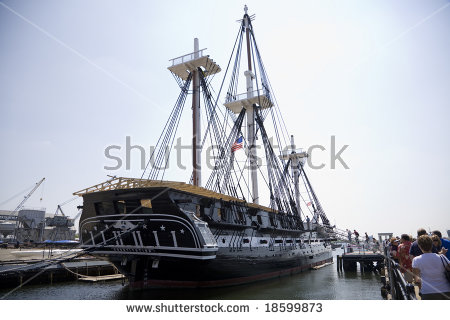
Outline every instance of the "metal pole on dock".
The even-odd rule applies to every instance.
[[[338,271],[342,271],[343,269],[343,261],[342,256],[339,256],[338,254],[337,259],[337,269]]]

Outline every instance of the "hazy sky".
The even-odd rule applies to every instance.
[[[315,154],[315,161],[326,165],[322,170],[309,170],[309,176],[330,220],[339,226],[373,234],[380,232],[415,233],[418,227],[445,230],[450,229],[450,175],[448,163],[450,156],[450,5],[448,1],[135,1],[10,1],[0,0],[0,15],[0,204],[45,176],[47,183],[26,204],[32,207],[46,207],[48,212],[54,212],[57,204],[71,198],[73,192],[106,180],[108,174],[139,178],[142,173],[137,153],[130,167],[108,172],[104,167],[116,165],[103,154],[108,145],[125,146],[126,137],[130,135],[132,144],[147,146],[154,145],[178,95],[179,89],[168,69],[170,59],[193,51],[193,38],[198,37],[202,48],[222,67],[227,65],[245,3],[257,18],[253,23],[262,57],[289,131],[296,136],[297,146],[323,145],[328,151]],[[338,162],[335,170],[330,167],[330,137],[335,135],[337,150],[349,144],[342,156],[350,169],[344,169]],[[62,208],[73,217],[81,199]],[[21,196],[1,205],[0,209],[13,209],[20,201]],[[125,159],[124,152],[115,153]]]

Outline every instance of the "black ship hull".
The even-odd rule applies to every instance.
[[[169,184],[172,188],[152,187],[138,190],[134,189],[97,192],[84,195],[84,203],[83,214],[80,220],[80,233],[83,246],[93,254],[111,261],[122,273],[128,277],[131,288],[166,287],[216,287],[237,285],[299,273],[311,267],[332,261],[332,253],[331,244],[325,233],[317,227],[313,230],[305,230],[303,224],[292,217],[273,212],[268,208],[222,199],[210,192],[206,197],[202,190],[186,185],[190,192],[180,191],[181,187],[175,188]]]
[[[241,259],[232,261],[218,258],[211,261],[201,262],[167,260],[161,261],[157,269],[151,269],[152,259],[146,258],[141,259],[138,263],[141,267],[137,269],[135,274],[129,278],[130,288],[137,289],[162,287],[167,288],[200,288],[219,287],[239,285],[296,274],[321,264],[332,261],[331,253],[328,252],[317,255],[312,258],[306,257],[291,259],[281,262],[267,259],[256,261],[252,261]],[[126,270],[120,267],[120,264],[115,264],[122,272],[131,274],[131,270]]]

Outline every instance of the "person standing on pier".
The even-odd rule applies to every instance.
[[[354,229],[355,240],[358,245],[359,243],[359,233],[355,230]]]
[[[417,240],[413,242],[410,248],[410,252],[409,253],[412,257],[413,258],[422,255],[422,252],[418,245],[418,240]],[[417,230],[417,238],[418,238],[423,235],[426,235],[427,233],[425,229],[421,228]]]
[[[375,250],[374,252],[380,251],[381,253],[381,249],[379,241],[374,238],[373,241]]]
[[[389,248],[390,254],[393,260],[397,263],[398,263],[398,251],[399,241],[394,237],[393,236],[390,240]]]
[[[369,237],[366,231],[365,234],[365,238],[366,240],[365,241],[368,245],[369,241]]]
[[[412,264],[412,259],[409,253],[411,245],[410,239],[409,235],[405,234],[401,234],[400,244],[398,248],[398,254],[397,254],[400,266],[400,270],[404,275],[405,280],[410,283],[413,281]]]
[[[432,239],[427,235],[422,235],[417,240],[418,245],[423,253],[419,256],[415,257],[412,262],[412,265],[415,281],[419,286],[422,300],[450,300],[450,283],[446,278],[444,273],[445,269],[450,270],[449,260],[443,255],[439,255],[432,252]]]
[[[436,230],[432,232],[432,234],[438,236],[440,240],[441,244],[438,250],[440,254],[444,254],[450,261],[450,240],[442,238],[442,235],[440,231]]]

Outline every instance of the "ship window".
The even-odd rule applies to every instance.
[[[141,199],[140,202],[142,207],[148,208],[152,208],[152,204],[150,199]]]
[[[292,243],[294,241],[290,240],[286,240],[286,243]]]
[[[221,208],[217,208],[217,215],[219,220],[221,220],[222,216],[221,212]]]
[[[269,218],[271,226],[275,226],[275,227],[277,226],[274,214],[270,214]]]
[[[301,241],[302,240],[298,239],[297,238],[296,243],[301,243]]]
[[[262,218],[259,214],[257,217],[258,224],[259,223],[260,225],[264,224],[262,222]]]
[[[275,240],[275,243],[283,243],[283,240]]]
[[[153,213],[153,212],[151,199],[141,199],[140,202],[141,208],[138,210],[136,210],[140,212],[138,213],[149,214]]]
[[[97,215],[111,215],[115,213],[114,211],[114,207],[112,202],[98,202],[96,203],[95,204],[95,208]]]
[[[266,244],[269,242],[266,240],[260,240],[260,244]]]
[[[248,238],[246,238],[244,239],[243,240],[244,245],[245,243],[249,243],[250,242]]]
[[[243,213],[238,209],[236,213],[236,216],[237,218],[235,222],[238,223],[244,223],[245,221]]]
[[[201,216],[200,211],[200,205],[196,205],[196,216],[199,217]]]
[[[223,221],[227,221],[227,213],[228,213],[226,208],[223,208],[220,213],[221,219]]]
[[[114,203],[116,208],[116,212],[120,214],[124,214],[125,212],[125,201],[121,200],[119,201],[115,201]]]
[[[137,214],[141,212],[138,208],[142,206],[140,200],[117,200],[119,201],[115,201],[116,210],[118,214],[131,214],[129,213]]]

